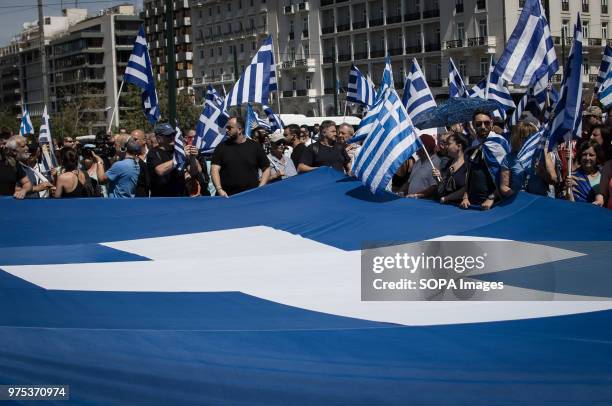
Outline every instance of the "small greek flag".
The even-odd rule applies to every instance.
[[[225,126],[229,118],[228,114],[224,108],[224,101],[212,86],[208,84],[207,92],[205,96],[205,101],[203,110],[196,126],[196,146],[200,153],[206,153],[211,151],[226,137]]]
[[[185,151],[184,146],[184,138],[177,119],[176,119],[176,124],[175,128],[176,132],[174,142],[174,150],[173,163],[174,167],[181,171],[184,169],[187,160]]]
[[[603,88],[601,88],[605,81],[612,65],[612,48],[610,45],[606,45],[606,47],[602,59],[597,80],[595,87],[595,92],[598,93]]]
[[[462,77],[460,73],[456,67],[452,58],[449,58],[449,97],[469,97],[469,92],[463,81]]]
[[[125,82],[133,84],[142,89],[141,97],[143,110],[146,117],[151,124],[155,124],[160,119],[160,112],[150,56],[149,55],[147,43],[145,38],[144,27],[141,25],[138,35],[134,44],[133,50],[128,62],[123,78]]]
[[[284,124],[281,119],[279,115],[275,114],[271,107],[270,107],[266,105],[262,105],[262,107],[268,119],[269,124],[269,128],[271,132],[274,132],[278,130],[283,131],[284,127]]]
[[[411,119],[414,120],[420,114],[437,107],[435,100],[416,58],[414,58],[412,66],[405,83],[402,99],[402,101]]]
[[[22,106],[22,115],[20,127],[20,135],[33,134],[34,134],[34,131],[29,112],[26,106]]]
[[[54,145],[51,133],[50,118],[47,111],[47,107],[45,105],[41,121],[41,125],[39,131],[39,144],[44,147],[41,159],[44,171],[47,173],[58,166],[57,158],[56,158]],[[43,146],[47,145],[48,149]]]
[[[358,68],[353,64],[349,73],[348,88],[346,100],[350,102],[357,103],[366,106],[370,106],[374,104],[375,92],[374,86],[368,78],[362,74]]]

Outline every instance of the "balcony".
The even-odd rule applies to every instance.
[[[309,9],[309,3],[305,1],[304,2],[300,2],[298,5],[298,11],[308,11]]]
[[[323,27],[321,28],[322,34],[331,34],[335,32],[335,28],[334,26],[331,26],[327,27]]]
[[[495,46],[495,37],[475,37],[473,38],[469,38],[467,44],[469,47],[486,46]]]
[[[327,64],[329,63],[333,63],[334,61],[334,57],[332,56],[324,56],[323,59],[323,63]]]
[[[413,13],[408,13],[404,15],[404,21],[411,21],[420,20],[421,16],[420,12],[411,12]]]
[[[231,82],[235,81],[233,75],[229,74],[223,74],[221,75],[210,76],[206,76],[202,79],[202,83],[203,85],[212,84],[218,84]]]
[[[401,47],[397,48],[392,48],[388,49],[388,54],[392,56],[401,55],[403,54],[403,48]]]
[[[299,89],[297,90],[296,91],[296,96],[299,97],[303,97],[308,95],[308,89]]]
[[[424,10],[423,13],[423,19],[431,18],[435,18],[440,16],[440,10],[438,9],[431,9],[429,10]]]
[[[337,28],[337,32],[347,31],[350,30],[350,24],[339,24],[341,25],[337,25],[336,30]]]
[[[370,58],[380,58],[385,56],[385,51],[383,50],[371,50],[370,53]]]
[[[589,46],[593,46],[598,47],[602,46],[602,39],[598,38],[589,38],[587,44]]]
[[[341,62],[350,61],[352,58],[350,53],[346,54],[339,54],[338,57],[338,61]]]
[[[191,52],[181,52],[176,54],[176,60],[177,62],[186,61],[192,61],[193,59],[193,53]]]
[[[365,52],[355,52],[354,55],[354,60],[368,59],[368,55],[367,51]]]
[[[400,23],[402,22],[402,18],[401,15],[397,15],[399,16],[388,16],[386,19],[386,24],[391,24]]]
[[[295,92],[296,91],[292,90],[284,91],[282,91],[282,97],[293,97],[295,96]]]
[[[367,28],[366,27],[366,22],[365,20],[363,21],[354,21],[352,25],[354,30],[357,29]]]
[[[430,87],[442,87],[442,80],[438,79],[428,79],[428,83]]]
[[[320,2],[320,6],[322,7],[332,5],[334,4],[334,0],[321,0]]]
[[[452,49],[459,48],[463,47],[463,40],[452,40],[450,41],[446,41],[445,45],[446,47],[446,49]]]
[[[563,40],[562,37],[557,36],[553,36],[552,38],[555,45],[562,45]],[[571,46],[573,39],[572,37],[566,37],[565,40],[565,45]]]
[[[376,19],[370,19],[369,21],[369,25],[370,27],[379,26],[384,24],[384,22],[383,18],[378,18]]]
[[[441,45],[438,41],[438,43],[429,43],[425,44],[425,52],[433,52],[440,51],[441,49]]]
[[[422,46],[420,45],[408,45],[410,46],[406,46],[406,53],[410,54],[417,53],[421,53],[422,51]]]

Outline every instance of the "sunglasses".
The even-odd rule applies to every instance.
[[[489,127],[493,124],[492,123],[491,121],[476,121],[478,122],[474,122],[474,126],[477,127],[482,127],[484,125],[485,127]]]

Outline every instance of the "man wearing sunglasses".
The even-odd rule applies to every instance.
[[[467,149],[465,161],[468,169],[467,174],[467,188],[462,201],[460,207],[466,209],[473,205],[478,206],[483,210],[487,210],[491,208],[497,196],[497,190],[495,181],[492,176],[484,156],[483,148],[483,144],[493,129],[493,119],[492,114],[484,111],[476,111],[473,116],[472,124],[476,134],[477,142],[477,146]]]

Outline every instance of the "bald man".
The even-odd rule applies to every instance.
[[[141,149],[141,153],[139,157],[142,161],[146,162],[146,156],[148,152],[148,148],[144,131],[143,131],[139,129],[135,129],[130,134],[133,139],[140,145]]]

